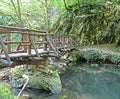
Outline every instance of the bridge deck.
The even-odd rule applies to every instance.
[[[23,51],[15,53],[16,52],[14,52],[10,54],[8,54],[10,58],[14,58],[23,57],[35,56],[36,54],[35,50],[33,48],[31,51],[31,54],[27,54],[29,53]],[[42,54],[47,54],[48,52],[43,49],[37,49],[39,54],[41,55]],[[7,57],[3,54],[4,55],[0,55],[0,58],[5,58]]]

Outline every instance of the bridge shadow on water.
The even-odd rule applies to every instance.
[[[45,93],[46,92],[30,90],[27,92],[29,93],[31,97],[25,99],[120,99],[120,93],[119,95],[120,89],[120,70],[114,66],[110,64],[104,65],[106,64],[101,65],[95,64],[89,64],[85,63],[83,64],[76,64],[76,65],[71,67],[62,75],[61,76],[62,83],[63,85],[63,89],[62,93],[57,95]],[[26,98],[22,98],[20,99],[24,99]]]

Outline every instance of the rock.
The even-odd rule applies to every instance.
[[[12,87],[17,88],[21,88],[24,84],[26,80],[23,78],[19,78],[21,79],[11,79],[10,82],[12,85]],[[28,87],[28,86],[27,85],[27,87]]]
[[[95,68],[99,68],[100,67],[99,64],[91,64],[91,67]]]
[[[61,81],[59,75],[55,77],[52,75],[46,74],[41,72],[37,72],[39,73],[35,73],[32,77],[31,75],[29,86],[30,84],[30,87],[39,89],[43,89],[47,91],[49,91],[53,93],[60,93],[62,89],[62,86]]]
[[[62,86],[60,78],[57,71],[55,71],[50,74],[43,72],[39,71],[35,71],[32,75],[29,76],[29,81],[26,87],[28,87],[33,88],[46,90],[47,92],[56,93],[60,93],[62,89]],[[15,80],[12,76],[10,81],[13,87],[17,88],[21,88],[24,84],[26,81],[26,79],[22,77],[17,79],[15,77]]]

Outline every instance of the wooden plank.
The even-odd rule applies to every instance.
[[[31,49],[31,54],[29,54],[26,52],[20,51],[22,52],[14,52],[10,54],[9,53],[9,57],[13,59],[16,58],[23,57],[27,57],[36,56],[36,53],[34,49]],[[38,53],[42,55],[43,54],[47,54],[49,52],[45,51],[43,50],[45,49],[37,49],[38,51]],[[0,55],[0,56],[1,59],[5,59],[7,57],[4,55]]]

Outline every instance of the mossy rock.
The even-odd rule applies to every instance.
[[[60,93],[62,89],[62,86],[61,81],[59,75],[57,71],[53,71],[50,73],[43,72],[39,70],[37,72],[37,69],[34,73],[29,75],[29,81],[26,87],[28,87],[38,89],[46,90],[48,92],[56,93]],[[11,77],[11,81],[10,81],[13,87],[17,88],[21,88],[25,83],[26,81],[25,77],[24,79],[22,75],[22,77],[18,77],[16,78],[13,74],[13,77]]]
[[[39,89],[43,89],[49,92],[49,91],[53,93],[60,93],[62,89],[62,86],[61,81],[59,75],[57,71],[53,72],[50,76],[50,74],[42,73],[38,72],[36,73],[32,76],[31,76],[29,84],[30,87]]]
[[[12,78],[16,79],[21,78],[22,78],[23,75],[25,71],[23,68],[20,68],[12,72],[12,76],[11,74]]]

